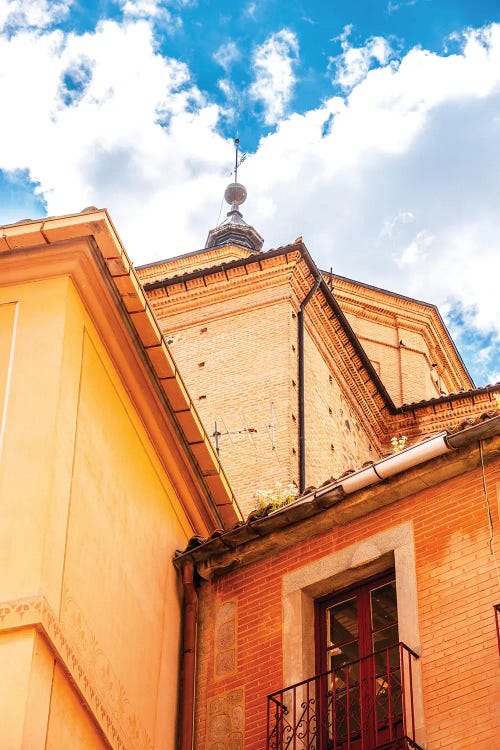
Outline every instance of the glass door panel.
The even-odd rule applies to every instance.
[[[330,672],[325,683],[325,696],[319,704],[323,707],[320,719],[322,727],[321,741],[318,750],[369,750],[397,735],[397,728],[401,715],[401,680],[399,659],[396,588],[393,578],[387,575],[356,586],[342,594],[317,602],[316,608],[317,638],[317,672]]]
[[[374,685],[374,697],[376,709],[376,734],[384,736],[396,734],[402,713],[401,676],[400,670],[399,637],[397,617],[397,606],[395,581],[391,581],[370,591],[371,633],[372,648],[374,655],[373,673]]]
[[[327,670],[334,670],[332,677],[328,722],[330,739],[335,747],[341,748],[348,736],[360,732],[360,689],[358,623],[358,597],[351,597],[326,608],[327,656]]]

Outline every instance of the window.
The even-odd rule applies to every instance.
[[[290,695],[297,700],[297,706],[301,705],[302,694],[312,694],[317,680],[311,676],[317,675],[315,617],[316,602],[332,600],[331,592],[347,593],[382,576],[389,570],[393,570],[396,582],[399,638],[406,646],[400,646],[400,663],[404,665],[402,674],[405,690],[404,710],[407,736],[414,741],[406,744],[412,747],[425,747],[426,742],[420,662],[417,656],[420,650],[418,621],[417,592],[413,530],[411,522],[405,523],[383,530],[348,547],[337,550],[288,573],[283,577],[283,682],[284,686],[302,685],[291,692],[283,689],[276,694],[276,700],[289,704]],[[273,723],[277,705],[271,701],[270,713]],[[317,743],[316,750],[323,750],[333,743]],[[296,750],[303,750],[296,732]],[[269,747],[276,747],[270,736]],[[273,731],[274,723],[269,731]]]
[[[394,572],[355,586],[317,601],[315,606],[316,624],[316,652],[317,674],[324,674],[322,696],[322,716],[320,722],[325,736],[320,746],[341,750],[375,747],[403,736],[402,695],[396,588]]]
[[[268,750],[381,750],[422,749],[416,738],[414,687],[416,680],[417,653],[400,641],[395,571],[373,575],[346,588],[339,587],[337,593],[317,598],[314,604],[316,659],[316,673],[268,695]]]

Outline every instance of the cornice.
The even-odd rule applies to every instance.
[[[182,278],[146,285],[146,291],[156,310],[173,314],[182,310],[182,304],[174,305],[172,300],[182,295],[184,304],[190,305],[195,295],[189,285],[197,283],[196,300],[206,294],[206,287],[216,289],[220,299],[228,299],[234,295],[233,287],[228,291],[227,282],[235,276],[252,276],[253,289],[263,289],[269,284],[269,280],[257,287],[254,273],[248,270],[252,266],[258,274],[262,271],[261,263],[273,260],[277,265],[285,263],[291,266],[290,282],[292,289],[291,301],[296,311],[314,283],[315,274],[319,272],[302,242],[298,241],[291,245],[217,267],[205,269],[195,273],[185,274]],[[329,321],[337,318],[340,322],[339,326],[332,325],[339,351],[347,346],[349,353],[342,361],[350,373],[349,360],[356,362],[357,396],[367,417],[387,434],[393,434],[401,423],[408,423],[409,406],[395,407],[380,378],[375,371],[343,312],[342,292],[338,292],[340,303],[328,288],[328,275],[323,272],[320,291],[324,298],[325,306],[330,310]],[[380,303],[376,303],[376,298],[393,299],[404,308],[423,316],[422,328],[417,329],[428,337],[429,327],[434,324],[441,330],[449,346],[451,356],[456,363],[461,361],[435,307],[427,304],[334,276],[337,281],[341,281],[343,285],[371,297],[373,311],[380,310]],[[432,408],[431,400],[415,405],[415,411]],[[392,323],[397,312],[400,320],[405,314],[396,308],[389,318]],[[436,354],[435,339],[429,341],[431,356]],[[373,422],[373,412],[380,414],[380,421]],[[441,361],[447,361],[447,354],[442,350]],[[346,336],[337,336],[341,326]],[[473,390],[465,396],[473,401]],[[346,383],[350,380],[344,369],[343,373]],[[366,388],[370,380],[373,384],[373,390]],[[464,367],[467,383],[471,381]],[[452,390],[453,384],[446,382],[447,387]],[[165,300],[166,294],[170,295],[170,303]],[[164,305],[158,302],[161,296],[164,300]],[[364,399],[360,397],[359,388],[364,395]],[[366,379],[360,374],[363,370],[366,375]],[[366,308],[371,308],[368,300]],[[324,347],[328,342],[324,338]]]
[[[224,261],[229,262],[236,259],[245,258],[251,255],[251,251],[237,246],[228,246],[204,249],[145,265],[136,267],[136,273],[143,284],[171,277],[178,273],[183,274],[190,271],[197,270],[219,264]]]
[[[241,310],[248,306],[244,303],[258,292],[274,292],[284,285],[289,285],[292,279],[295,260],[279,264],[274,257],[240,267],[225,269],[216,273],[210,273],[205,281],[203,276],[178,282],[163,288],[151,290],[146,286],[145,291],[153,309],[160,319],[165,315],[172,316],[195,309],[199,309],[200,300],[203,299],[203,304],[209,306],[222,302],[226,303],[236,297],[242,298]]]
[[[66,590],[63,603],[67,613],[66,622],[61,622],[43,595],[39,595],[0,602],[0,633],[32,628],[41,634],[60,665],[75,687],[95,723],[112,750],[154,750],[153,740],[134,712],[123,685],[120,681],[100,648],[83,614]]]
[[[404,410],[394,417],[394,433],[404,432],[409,438],[420,437],[442,429],[452,430],[465,421],[474,417],[479,413],[488,411],[496,406],[496,400],[493,395],[494,387],[474,394],[455,394],[452,400],[446,399],[405,406]]]
[[[473,387],[473,383],[442,319],[437,308],[433,305],[380,289],[373,288],[351,280],[334,276],[336,297],[345,311],[364,319],[383,323],[385,318],[390,326],[394,318],[407,328],[423,335],[429,350],[434,354],[448,374],[449,389],[454,390],[463,387]],[[324,277],[329,278],[328,274]]]
[[[180,503],[195,528],[215,528],[233,523],[241,516],[227,479],[184,384],[141,286],[106,211],[93,212],[8,226],[0,229],[0,283],[5,285],[65,275],[71,277],[124,382],[131,399],[135,404],[172,481]]]
[[[323,290],[319,289],[312,298],[306,310],[306,322],[310,335],[314,336],[323,353],[334,362],[342,379],[340,385],[349,403],[364,423],[369,424],[369,434],[371,442],[380,449],[380,437],[387,429],[387,407],[375,384],[371,390],[367,388],[367,383],[371,381],[371,376],[365,369],[343,325],[332,312]],[[312,285],[313,277],[305,262],[298,264],[297,271],[301,270],[300,276],[294,274],[294,281],[300,279],[299,285],[294,286],[297,300],[303,298]],[[331,313],[325,316],[326,310]]]
[[[246,294],[248,300],[258,292],[266,293],[284,283],[289,285],[292,308],[297,313],[303,300],[313,285],[315,277],[311,267],[304,259],[305,248],[301,245],[295,245],[243,260],[218,269],[209,268],[196,274],[186,274],[182,280],[171,279],[165,284],[146,285],[145,290],[158,317],[170,317],[170,330],[177,330],[172,317],[200,307],[200,299],[206,307],[213,302],[228,301]],[[367,391],[366,384],[373,376],[366,370],[364,379],[361,373],[364,367],[345,329],[345,321],[339,322],[330,307],[330,303],[321,290],[314,297],[321,295],[322,301],[317,309],[314,321],[323,350],[329,352],[335,362],[343,380],[346,397],[358,414],[362,413],[370,425],[374,444],[381,444],[376,433],[383,432],[385,423],[382,415],[387,409],[384,399],[374,381],[372,392]],[[244,301],[241,308],[243,312],[247,306]],[[256,306],[253,298],[250,305]],[[325,317],[326,310],[331,314]],[[353,361],[357,369],[352,368]]]

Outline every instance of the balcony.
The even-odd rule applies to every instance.
[[[334,670],[313,677],[268,695],[267,750],[422,750],[415,740],[414,689],[415,662],[419,656],[402,643],[373,653],[357,661],[349,662]]]

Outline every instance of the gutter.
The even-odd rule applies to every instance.
[[[316,489],[304,497],[285,507],[289,509],[292,505],[306,502],[312,498],[317,499],[335,490],[341,488],[344,494],[350,494],[370,486],[377,484],[394,476],[447,453],[455,452],[471,443],[493,437],[500,433],[500,416],[493,411],[488,414],[489,418],[473,424],[458,432],[450,435],[445,431],[424,440],[397,453],[385,457],[371,464],[327,484],[323,487]]]
[[[282,541],[282,549],[288,548],[296,542],[327,529],[334,523],[344,523],[372,511],[378,507],[389,504],[458,474],[465,469],[458,467],[442,472],[428,463],[442,456],[458,458],[462,451],[468,467],[467,471],[475,465],[468,454],[481,442],[492,439],[491,458],[500,456],[500,411],[490,410],[460,431],[449,434],[442,432],[406,449],[316,488],[282,508],[260,516],[251,515],[247,522],[219,535],[196,540],[194,544],[177,553],[173,563],[179,568],[190,563],[196,564],[199,576],[205,579],[225,574],[231,570],[275,551],[277,535]],[[415,481],[415,474],[424,465],[425,483]],[[353,496],[345,510],[341,509],[347,495]],[[259,543],[253,552],[254,543]]]
[[[301,304],[297,317],[298,327],[298,420],[299,442],[299,492],[302,493],[306,486],[306,467],[305,444],[305,373],[304,350],[304,311],[310,300],[321,284],[322,277],[320,272],[311,288]]]
[[[330,484],[313,493],[316,498],[326,494],[336,487],[341,486],[344,493],[349,494],[381,482],[397,474],[412,468],[427,461],[455,450],[449,443],[446,432],[442,432],[415,445],[380,460]]]

